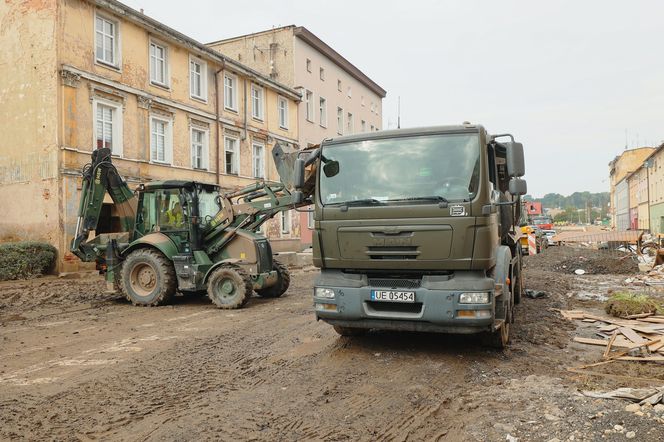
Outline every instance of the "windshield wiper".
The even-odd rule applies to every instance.
[[[436,201],[440,202],[449,203],[449,200],[444,197],[437,195],[434,195],[430,196],[426,196],[410,197],[393,199],[387,200],[390,201]]]
[[[327,204],[327,205],[332,206],[347,206],[370,205],[384,205],[384,202],[373,198],[367,198],[365,199],[361,199]]]

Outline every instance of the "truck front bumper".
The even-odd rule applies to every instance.
[[[324,270],[316,281],[314,291],[314,306],[316,318],[334,325],[349,327],[395,330],[452,333],[476,333],[494,330],[495,305],[494,294],[495,282],[482,272],[468,271],[460,271],[448,276],[423,276],[417,287],[392,289],[385,287],[385,279],[369,277],[363,274],[350,274],[332,270]],[[375,301],[371,299],[373,290],[390,290],[415,292],[415,302],[410,303]],[[484,292],[489,294],[488,303],[478,304],[459,303],[461,293]],[[325,288],[334,291],[334,297],[324,297],[316,296],[316,288]],[[382,281],[380,285],[375,284],[377,280]]]

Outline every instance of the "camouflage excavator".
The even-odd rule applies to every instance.
[[[290,276],[286,266],[274,259],[269,241],[258,229],[279,212],[310,204],[300,191],[290,191],[281,183],[261,181],[234,192],[221,193],[219,186],[192,181],[155,181],[139,185],[135,192],[131,191],[112,163],[110,149],[102,148],[92,152],[92,162],[83,168],[83,182],[76,231],[70,250],[85,262],[95,261],[98,270],[105,276],[109,289],[122,292],[134,305],[153,306],[168,304],[177,292],[206,292],[213,303],[223,309],[241,308],[255,291],[259,296],[269,298],[281,296],[289,286]],[[90,233],[98,228],[105,192],[110,195],[120,216],[120,232],[99,234],[89,240]],[[281,150],[277,149],[272,153],[278,155]]]

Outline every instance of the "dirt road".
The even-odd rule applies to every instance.
[[[283,298],[270,300],[255,298],[244,309],[233,311],[216,310],[203,298],[180,298],[174,307],[138,308],[103,291],[105,285],[95,276],[75,280],[49,279],[0,283],[0,439],[69,440],[118,439],[135,440],[505,440],[508,434],[521,440],[625,440],[627,432],[634,431],[640,441],[663,440],[664,427],[655,414],[639,416],[624,410],[624,402],[591,399],[578,394],[576,389],[601,389],[647,385],[648,381],[585,376],[567,372],[566,367],[596,360],[597,354],[570,342],[574,326],[550,308],[566,308],[575,301],[567,294],[579,290],[577,276],[529,268],[528,285],[547,290],[549,299],[524,300],[518,310],[511,349],[503,354],[481,347],[476,339],[458,336],[374,332],[363,338],[339,338],[328,324],[314,322],[310,291],[316,272],[295,271],[292,286]],[[664,380],[662,366],[625,370],[626,375]],[[590,283],[597,287],[612,279],[607,276]]]

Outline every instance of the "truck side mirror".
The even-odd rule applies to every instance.
[[[292,203],[293,205],[297,205],[302,203],[304,199],[303,193],[301,191],[297,190],[291,193],[291,197]]]
[[[305,164],[303,159],[297,158],[294,163],[294,168],[293,183],[295,189],[301,189],[304,185],[304,174]]]
[[[336,176],[339,172],[339,162],[335,160],[331,160],[326,163],[323,167],[323,171],[326,177],[330,178]]]
[[[513,177],[509,182],[509,192],[513,195],[519,195],[521,196],[527,194],[527,185],[526,180],[519,178]]]
[[[514,142],[505,142],[506,148],[506,154],[507,172],[510,177],[520,177],[525,175],[525,163],[524,152],[522,143]]]

